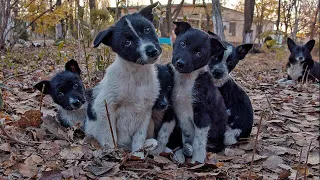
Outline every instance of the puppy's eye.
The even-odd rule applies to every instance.
[[[202,56],[202,52],[198,51],[196,54],[196,56],[201,57]]]
[[[145,35],[146,34],[150,32],[150,27],[145,27],[144,30]]]
[[[233,62],[232,61],[228,61],[227,64],[229,65],[233,65]]]
[[[58,96],[64,96],[64,93],[61,91],[59,91]]]
[[[131,45],[131,41],[129,40],[125,40],[124,43],[124,45],[128,47],[129,46]]]
[[[168,86],[167,90],[171,90],[172,88],[172,86]]]
[[[180,46],[184,48],[186,45],[187,44],[183,41],[181,41],[180,44]]]
[[[77,89],[78,88],[78,84],[74,84],[73,87],[73,89]]]

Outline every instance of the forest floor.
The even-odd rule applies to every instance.
[[[1,129],[0,134],[0,179],[24,179],[28,178],[55,179],[123,179],[249,179],[302,179],[319,179],[319,117],[320,113],[319,104],[319,84],[306,83],[293,86],[283,86],[275,82],[285,76],[285,65],[289,52],[271,52],[256,54],[249,54],[236,68],[232,74],[237,83],[244,87],[251,99],[254,111],[254,128],[247,142],[228,147],[222,152],[217,154],[209,153],[206,163],[193,166],[189,164],[177,164],[172,161],[172,155],[168,154],[161,156],[150,156],[142,160],[132,157],[130,153],[119,150],[102,150],[93,139],[85,137],[77,127],[67,129],[59,126],[54,119],[56,115],[54,104],[49,96],[44,96],[41,104],[41,93],[31,88],[39,81],[51,78],[55,73],[63,70],[64,64],[71,55],[84,57],[84,53],[78,49],[76,45],[66,45],[61,50],[56,47],[40,48],[19,48],[1,56],[0,83],[4,84],[13,91],[3,89],[4,111],[0,112]],[[103,76],[103,71],[96,71],[96,50],[87,49],[86,53],[91,55],[88,59],[90,77],[89,81],[85,60],[81,57],[82,76],[87,87],[93,87]],[[170,48],[166,48],[162,57],[163,62],[170,61]],[[258,125],[261,120],[260,131]],[[39,110],[41,105],[41,114]]]

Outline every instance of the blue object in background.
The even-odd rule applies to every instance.
[[[171,45],[171,39],[169,38],[164,37],[160,37],[159,40],[160,44],[166,44]]]

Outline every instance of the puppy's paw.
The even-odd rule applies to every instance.
[[[183,151],[183,149],[180,149],[176,151],[175,150],[173,158],[174,160],[175,161],[181,164],[185,163],[185,157]]]
[[[279,83],[283,83],[288,80],[287,78],[283,78],[281,79],[275,82]]]
[[[133,156],[140,158],[140,159],[144,159],[145,157],[143,152],[133,152],[132,155]]]
[[[155,139],[150,138],[152,139],[147,139],[145,142],[144,147],[145,147],[147,151],[155,151],[153,150],[157,149],[158,143],[159,142]]]
[[[183,152],[186,156],[191,157],[193,153],[193,148],[191,144],[187,143],[185,143],[183,148]]]

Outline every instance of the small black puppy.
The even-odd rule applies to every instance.
[[[157,73],[160,84],[160,90],[159,95],[156,101],[152,110],[152,114],[151,119],[149,126],[148,133],[148,139],[153,138],[157,139],[158,145],[150,154],[159,154],[162,152],[164,152],[170,139],[170,143],[171,142],[174,142],[174,147],[172,147],[172,144],[169,148],[173,148],[177,147],[181,144],[181,136],[176,128],[176,123],[172,106],[171,96],[172,92],[173,84],[173,71],[169,64],[165,65],[156,64],[157,69]],[[175,131],[174,135],[171,134]]]
[[[70,127],[78,123],[81,125],[84,123],[86,115],[86,95],[85,88],[82,82],[80,75],[81,71],[78,64],[75,60],[72,59],[65,64],[65,71],[60,72],[53,77],[50,81],[46,80],[37,83],[34,87],[45,94],[49,94],[52,98],[56,105],[58,110],[58,119],[62,125],[66,127]],[[90,90],[86,93],[90,94]]]
[[[177,38],[173,46],[173,52],[172,63],[174,67],[174,84],[172,97],[173,107],[178,122],[182,132],[184,154],[188,156],[192,156],[192,162],[198,162],[203,163],[206,157],[207,141],[209,144],[208,151],[219,152],[224,148],[223,142],[225,129],[228,117],[226,108],[219,90],[212,84],[212,76],[208,70],[208,63],[211,57],[220,54],[225,48],[223,44],[218,39],[214,38],[207,33],[198,29],[192,28],[190,24],[185,22],[173,22],[176,26],[175,31]]]
[[[252,44],[243,44],[236,47],[229,43],[224,40],[224,44],[228,47],[223,53],[216,57],[212,57],[209,63],[209,69],[213,76],[213,81],[215,86],[219,87],[219,90],[223,98],[229,113],[228,123],[225,134],[224,143],[226,145],[231,145],[236,143],[241,138],[247,138],[250,134],[252,129],[253,121],[253,111],[251,102],[248,95],[246,93],[232,78],[229,74],[236,66],[240,60],[244,59],[246,55],[250,50],[252,48]],[[211,32],[207,32],[215,37],[218,36]]]
[[[307,79],[313,81],[315,81],[319,82],[320,78],[320,66],[319,62],[314,61],[311,55],[311,52],[315,44],[315,40],[310,40],[304,45],[296,45],[294,41],[288,37],[287,41],[288,47],[290,51],[290,55],[289,60],[286,66],[287,68],[288,80],[296,80],[301,81],[304,76],[303,82]]]

